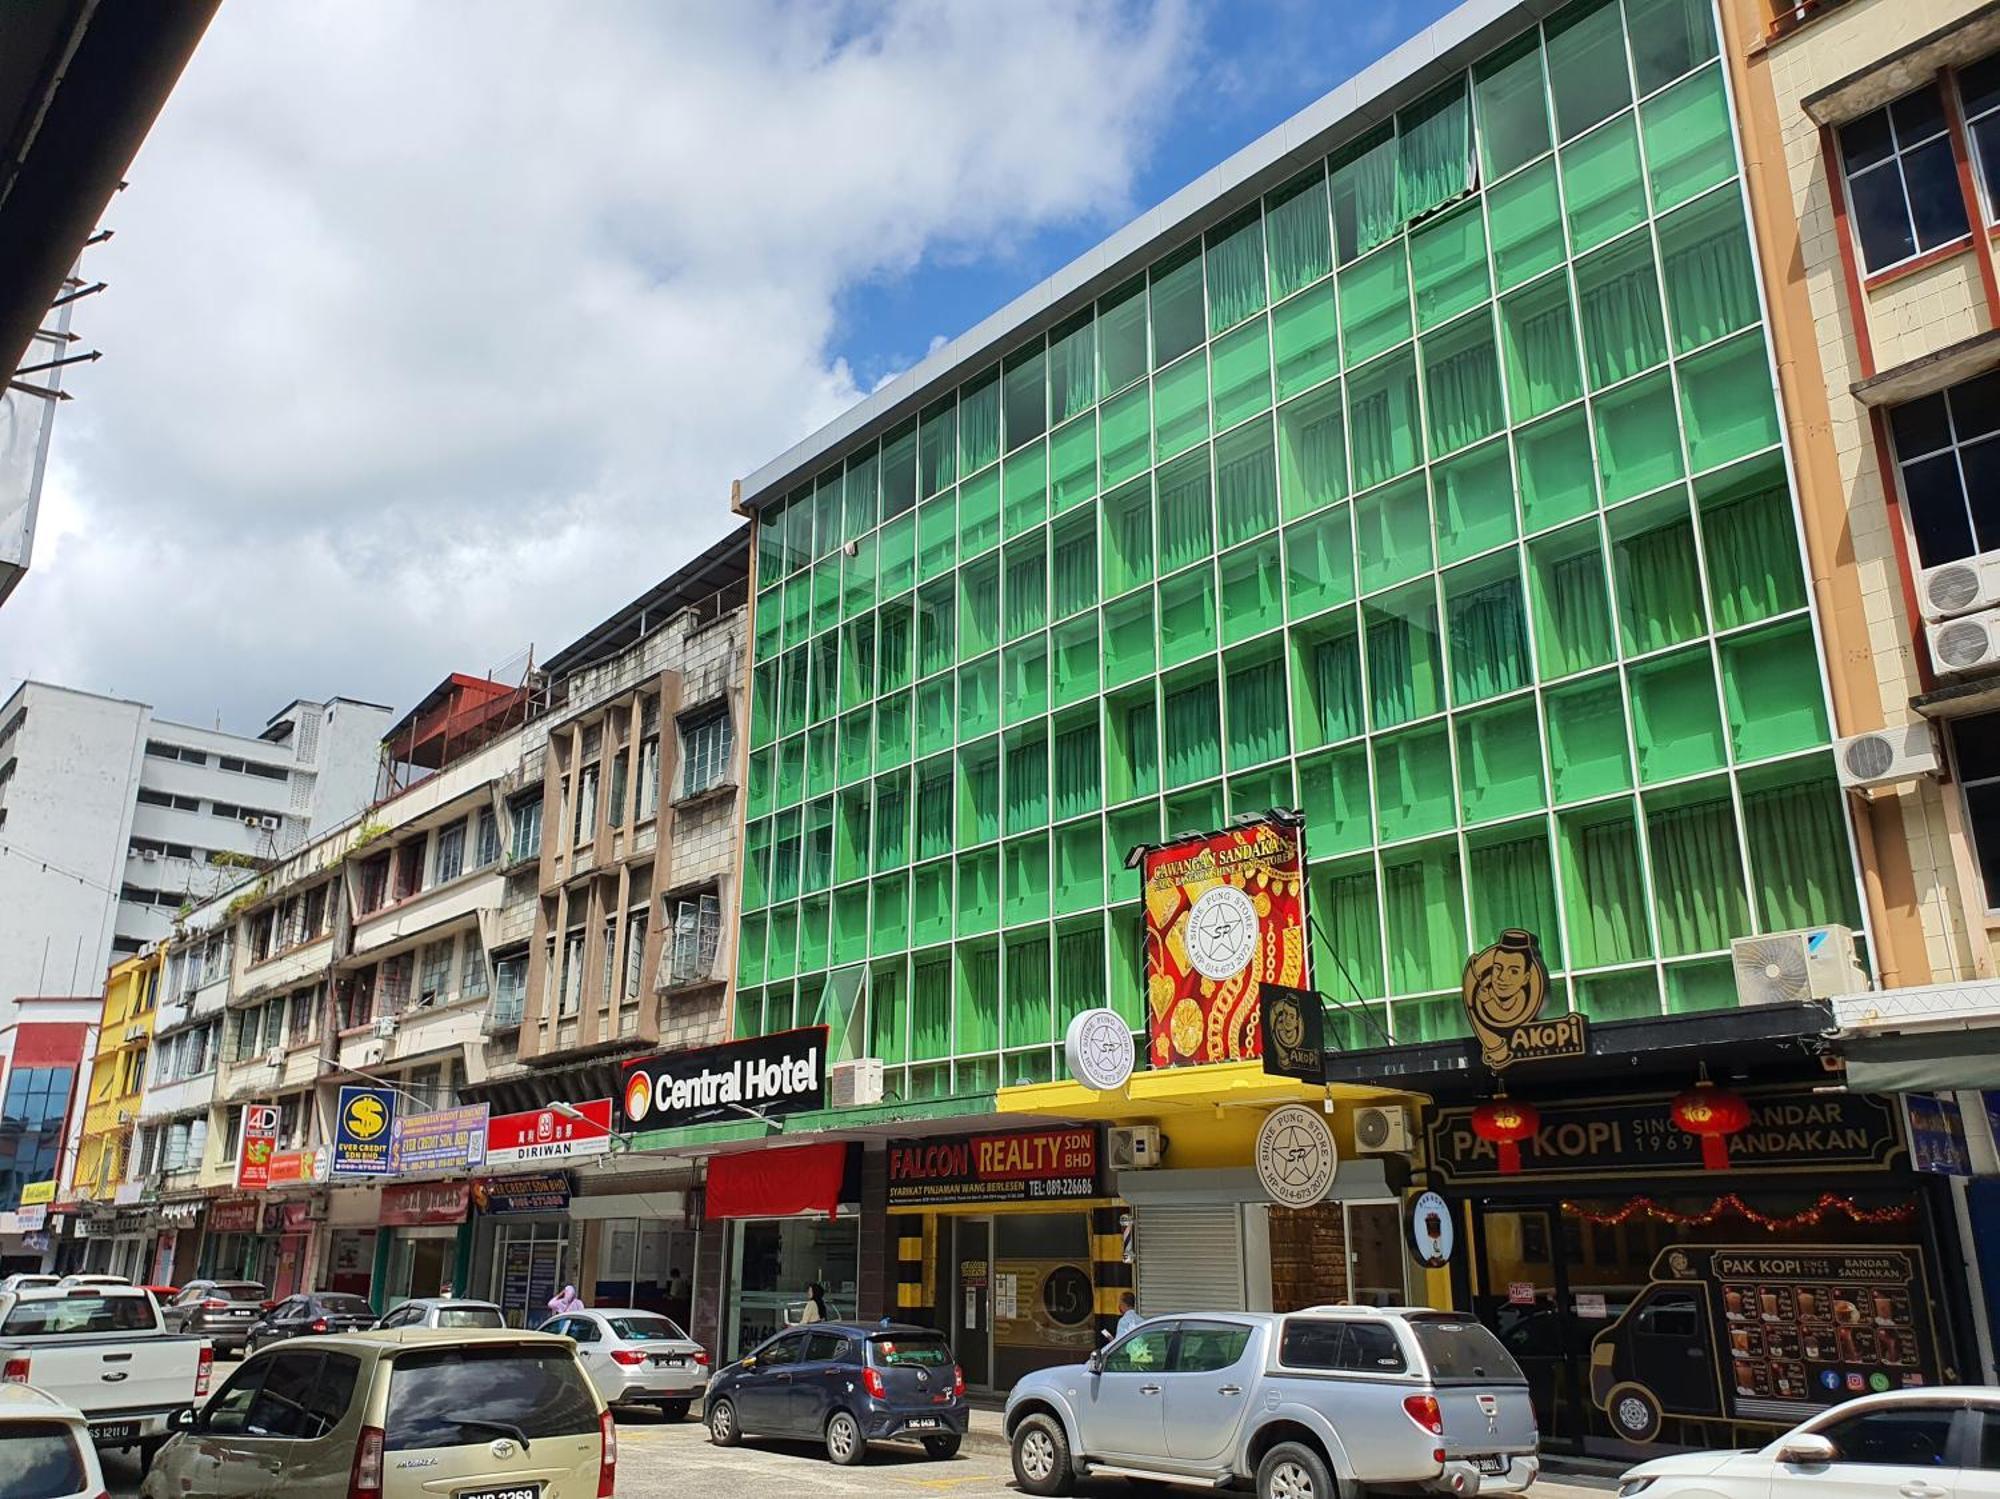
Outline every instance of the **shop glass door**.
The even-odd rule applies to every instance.
[[[1401,1204],[1392,1200],[1383,1202],[1357,1202],[1346,1204],[1344,1237],[1349,1264],[1348,1300],[1356,1305],[1388,1306],[1409,1304],[1405,1281],[1405,1254],[1403,1249]]]
[[[455,1231],[447,1231],[446,1237],[416,1236],[419,1230],[399,1233],[391,1245],[388,1310],[405,1300],[439,1296],[449,1273],[456,1245]]]
[[[1558,1211],[1553,1205],[1479,1204],[1474,1310],[1515,1358],[1529,1381],[1544,1445],[1562,1450],[1578,1450],[1586,1432],[1585,1398],[1579,1379],[1586,1377],[1588,1335],[1577,1328],[1564,1267]]]
[[[565,1282],[565,1267],[568,1245],[566,1224],[503,1224],[494,1259],[489,1297],[501,1308],[504,1320],[509,1327],[536,1327],[549,1316],[548,1303]]]
[[[858,1286],[858,1219],[846,1218],[737,1219],[725,1327],[727,1358],[738,1358],[787,1325],[795,1325],[804,1306],[807,1287],[815,1281],[823,1286],[830,1315],[837,1320],[855,1317]]]
[[[953,1226],[953,1282],[948,1302],[949,1324],[947,1335],[968,1385],[979,1390],[992,1389],[992,1221],[988,1218],[958,1218],[949,1220]]]

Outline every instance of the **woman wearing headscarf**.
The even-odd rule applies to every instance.
[[[565,1284],[561,1291],[547,1303],[550,1314],[558,1316],[582,1310],[586,1304],[577,1294],[573,1284]]]

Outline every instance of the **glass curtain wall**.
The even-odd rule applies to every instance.
[[[1104,1002],[1144,1020],[1138,879],[1122,867],[1131,846],[1278,805],[1307,817],[1313,982],[1334,1004],[1341,1043],[1458,1034],[1463,957],[1510,925],[1539,931],[1561,1003],[1607,1019],[1734,1004],[1730,937],[1861,916],[1788,480],[1714,19],[1706,0],[1595,0],[1568,9],[1134,277],[763,511],[760,527],[738,1033],[828,1020],[840,1054],[882,1057],[892,1091],[911,1098],[1049,1078],[1067,1017]]]

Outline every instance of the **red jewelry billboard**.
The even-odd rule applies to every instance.
[[[1300,826],[1273,818],[1214,833],[1180,840],[1147,850],[1143,856],[1149,1031],[1153,1067],[1250,1059],[1261,1056],[1258,992],[1262,983],[1308,988]]]

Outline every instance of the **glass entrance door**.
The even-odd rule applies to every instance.
[[[993,1226],[990,1218],[953,1218],[952,1294],[949,1301],[949,1338],[969,1387],[981,1390],[992,1390],[992,1273]]]
[[[1478,1248],[1473,1264],[1478,1282],[1474,1289],[1474,1309],[1513,1355],[1529,1380],[1544,1444],[1564,1450],[1579,1450],[1586,1431],[1586,1392],[1579,1383],[1587,1376],[1587,1337],[1578,1330],[1567,1283],[1560,1223],[1555,1206],[1487,1202],[1478,1204]]]

